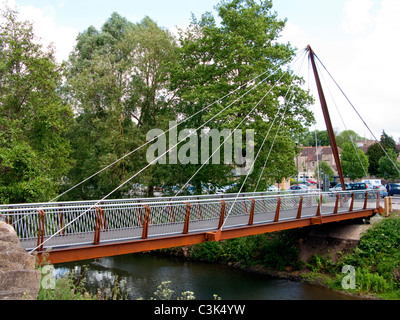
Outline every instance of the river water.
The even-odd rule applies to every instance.
[[[129,291],[124,291],[127,299],[135,299],[142,298],[146,300],[155,297],[154,293],[163,281],[171,281],[168,288],[173,290],[172,301],[176,299],[183,291],[192,291],[197,299],[212,300],[214,293],[224,300],[342,300],[352,299],[349,296],[337,293],[322,287],[289,280],[273,279],[264,275],[252,273],[222,265],[183,261],[179,259],[151,254],[145,254],[139,253],[78,262],[59,264],[55,265],[57,276],[74,269],[77,273],[84,265],[88,268],[85,274],[87,289],[92,293],[97,292],[98,287],[103,293],[106,288],[112,287],[115,279],[124,282]]]

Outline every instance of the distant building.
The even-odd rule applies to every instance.
[[[298,167],[299,175],[298,177],[299,181],[303,181],[312,180],[317,181],[317,177],[315,174],[316,169],[320,161],[325,161],[333,170],[337,175],[337,168],[331,146],[318,146],[318,148],[314,147],[303,147],[299,156],[295,158],[296,167]],[[342,148],[338,148],[339,154],[342,152]]]
[[[366,154],[368,150],[368,148],[378,142],[375,140],[367,140],[363,139],[365,140],[359,140],[355,141],[356,146],[360,149]]]

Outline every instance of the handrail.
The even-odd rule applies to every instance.
[[[145,202],[133,201],[122,203],[102,203],[102,208],[107,208],[119,206],[133,206],[152,205],[152,206],[169,204],[173,205],[175,204],[212,202],[216,203],[222,198],[203,199],[188,199],[168,200],[170,197],[161,197],[156,201],[151,201]],[[282,198],[288,197],[299,196],[331,195],[334,194],[349,194],[350,191],[326,192],[310,191],[312,192],[296,192],[281,194],[278,195]],[[30,206],[27,204],[9,204],[6,209],[0,209],[0,214],[6,212],[18,210],[18,212],[29,212],[34,210],[38,210],[35,203]],[[246,200],[250,201],[253,199],[262,199],[260,198],[269,199],[276,198],[277,194],[269,194],[265,195],[251,196],[252,193],[246,193],[250,196],[230,197],[223,198],[226,201],[231,201]],[[87,209],[93,207],[98,202],[94,201],[90,204],[86,203],[82,205],[75,205],[63,206],[64,210],[82,208]],[[50,203],[55,205],[53,206],[43,206],[39,209],[53,210],[60,209],[59,203]],[[361,190],[351,192],[364,194],[367,191]],[[26,206],[26,208],[18,207],[22,205]],[[63,202],[66,203],[77,203],[75,202]],[[148,200],[152,198],[144,198]]]

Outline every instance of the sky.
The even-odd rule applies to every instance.
[[[375,137],[379,140],[383,130],[397,142],[400,142],[400,107],[398,99],[400,95],[399,81],[400,67],[398,56],[400,51],[399,33],[400,29],[400,0],[273,0],[273,9],[277,14],[279,19],[287,19],[286,26],[278,40],[283,43],[289,42],[300,51],[309,44],[346,96],[346,98],[334,83],[329,80],[329,75],[320,70],[329,109],[333,126],[338,131],[353,130],[367,139]],[[193,13],[198,19],[202,14],[208,11],[217,16],[214,7],[221,1],[217,0],[113,0],[2,0],[19,10],[21,19],[33,21],[35,34],[40,37],[44,45],[53,44],[56,50],[58,61],[66,60],[73,49],[77,35],[92,25],[99,29],[112,13],[116,12],[133,22],[138,22],[147,15],[161,26],[173,31],[178,27],[183,28],[189,24]],[[306,61],[299,73],[306,81],[305,87],[311,91],[316,99],[316,103],[309,108],[315,113],[317,124],[310,129],[326,130],[313,78],[310,75],[308,64]]]

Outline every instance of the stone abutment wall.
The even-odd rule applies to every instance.
[[[41,275],[40,271],[35,268],[35,257],[27,253],[21,246],[17,235],[12,226],[0,221],[0,300],[37,299],[40,285]]]

